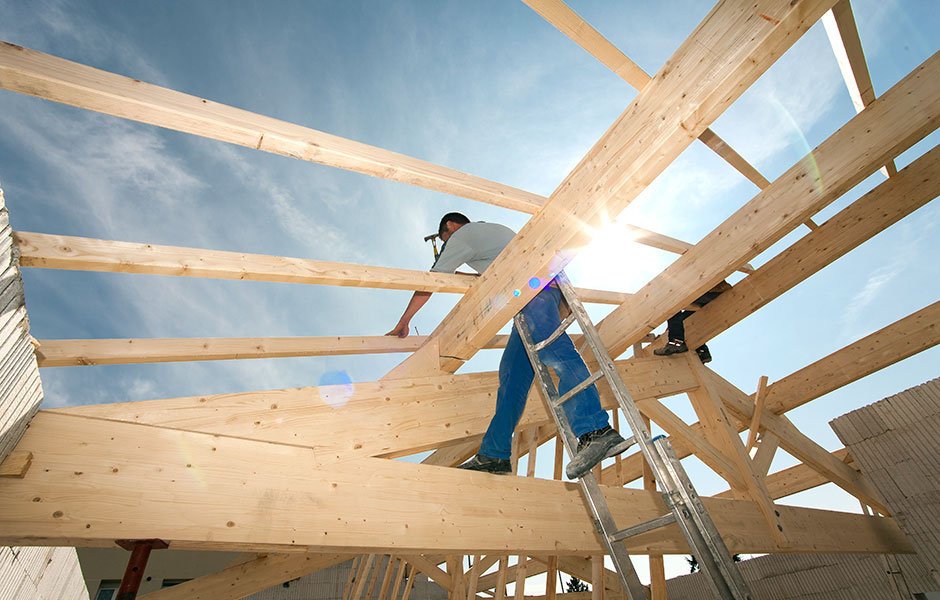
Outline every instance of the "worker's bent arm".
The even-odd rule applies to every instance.
[[[427,302],[432,294],[431,292],[419,291],[415,291],[403,314],[395,327],[389,332],[386,335],[404,338],[409,335],[410,322],[412,318]]]

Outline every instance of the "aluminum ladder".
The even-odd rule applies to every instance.
[[[622,584],[630,600],[644,600],[647,596],[623,543],[628,538],[674,523],[678,524],[702,570],[710,582],[715,598],[723,600],[753,600],[752,594],[736,567],[731,556],[667,438],[663,436],[652,437],[601,339],[566,275],[562,271],[555,280],[571,312],[547,339],[535,343],[521,311],[515,317],[515,324],[534,369],[537,381],[570,457],[574,455],[578,443],[562,407],[565,402],[603,377],[607,380],[633,434],[632,440],[639,446],[656,479],[669,512],[648,522],[624,529],[617,528],[595,476],[590,471],[580,478],[580,485]],[[538,352],[558,339],[576,319],[601,368],[560,398],[546,364],[539,359]]]

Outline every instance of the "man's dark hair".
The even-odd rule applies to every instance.
[[[471,221],[464,215],[457,212],[451,212],[444,215],[440,221],[438,233],[440,236],[446,229],[446,222],[453,222],[461,225],[469,223]]]

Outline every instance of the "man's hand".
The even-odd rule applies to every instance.
[[[385,334],[387,336],[396,336],[400,338],[406,338],[409,334],[409,323],[398,323],[394,329]]]
[[[396,336],[403,339],[409,335],[409,328],[411,319],[420,308],[427,302],[431,295],[431,292],[415,291],[404,312],[396,326],[389,332],[384,335],[392,336]]]

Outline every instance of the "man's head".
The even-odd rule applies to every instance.
[[[438,233],[441,239],[446,242],[452,233],[461,227],[461,226],[470,222],[466,216],[457,212],[452,212],[444,215],[440,222]]]

